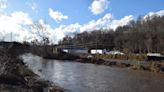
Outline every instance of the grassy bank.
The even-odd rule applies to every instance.
[[[91,63],[101,65],[103,65],[115,67],[127,68],[135,70],[141,70],[153,72],[164,72],[164,62],[156,61],[146,61],[147,60],[147,59],[146,55],[138,55],[132,54],[134,55],[130,54],[132,55],[113,55],[97,54],[91,55],[94,57],[90,58],[88,58],[86,57],[92,54],[84,54],[80,56],[83,58],[77,60],[77,62],[86,63]],[[146,65],[142,64],[143,61],[145,61],[147,62],[146,63]],[[132,64],[128,62],[132,62],[132,61],[137,63],[133,64]],[[104,60],[104,59],[108,59],[109,60]]]
[[[113,59],[123,60],[127,60],[140,61],[146,61],[147,60],[147,56],[144,54],[132,54],[122,55],[118,55],[104,54],[83,54],[80,56],[84,57],[88,57],[86,56],[92,55],[93,57],[100,58]]]

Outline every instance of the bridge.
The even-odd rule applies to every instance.
[[[104,48],[102,49],[109,47],[107,48],[111,48],[114,46],[109,43],[102,43],[98,42],[100,43],[94,42],[90,43],[79,44],[69,45],[59,45],[54,48],[63,49],[69,49],[82,48],[88,49],[97,48]]]
[[[94,42],[91,43],[78,44],[72,45],[60,45],[54,46],[52,51],[54,52],[52,53],[57,53],[61,52],[62,49],[85,49],[89,50],[94,49],[104,49],[111,48],[114,46],[108,43],[102,43],[98,42],[100,43]]]

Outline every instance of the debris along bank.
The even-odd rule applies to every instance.
[[[39,80],[39,76],[32,72],[18,56],[16,57],[10,56],[10,55],[5,53],[5,52],[0,51],[0,92],[64,92],[65,90],[47,81],[40,79]]]

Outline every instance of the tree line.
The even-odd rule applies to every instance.
[[[59,40],[59,45],[69,45],[86,44],[86,47],[91,48],[95,48],[111,50],[118,50],[122,51],[126,53],[142,53],[155,52],[164,53],[164,16],[152,15],[154,16],[140,17],[138,19],[128,22],[130,23],[124,26],[121,26],[114,30],[113,29],[103,30],[97,30],[90,32],[84,31],[86,32],[75,34],[73,37],[68,35],[64,37],[60,42]]]

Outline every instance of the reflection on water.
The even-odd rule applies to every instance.
[[[30,54],[27,54],[23,56],[24,61],[27,63],[32,70],[43,78],[52,81],[56,84],[69,90],[72,92],[164,92],[164,75],[146,72],[134,71],[125,69],[117,68],[113,68],[105,66],[100,66],[91,64],[87,64],[72,62],[65,62],[57,60],[45,60],[37,56],[34,56]]]

